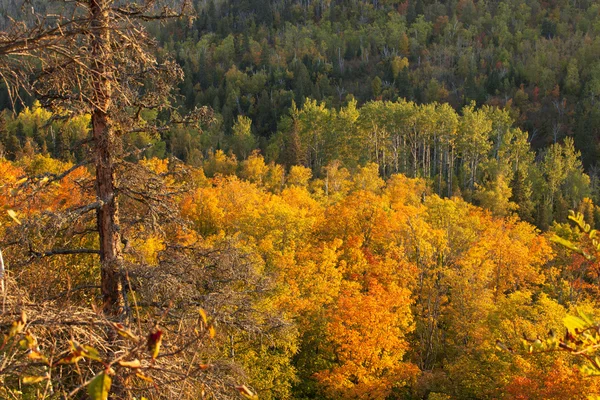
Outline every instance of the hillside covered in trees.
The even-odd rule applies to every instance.
[[[476,3],[470,1],[442,3],[418,1],[375,1],[263,2],[194,1],[187,18],[148,27],[161,44],[160,54],[173,56],[184,72],[175,103],[187,110],[208,106],[215,116],[202,131],[181,126],[152,135],[141,133],[129,139],[139,147],[154,143],[146,155],[162,157],[172,155],[195,166],[219,149],[243,159],[259,148],[266,159],[286,166],[305,165],[318,177],[329,161],[338,160],[350,168],[369,161],[379,164],[382,177],[398,172],[435,181],[437,194],[451,196],[456,193],[487,208],[485,192],[502,193],[500,204],[510,200],[519,206],[519,216],[545,230],[556,220],[565,223],[568,209],[576,209],[585,196],[598,203],[598,158],[596,88],[600,75],[596,78],[599,12],[595,3],[579,2],[574,4],[527,2]],[[12,160],[32,137],[34,148],[66,161],[80,160],[84,153],[76,146],[85,131],[42,124],[50,116],[28,122],[5,113],[0,138],[4,156]],[[164,120],[164,115],[149,113],[144,118]],[[52,5],[32,3],[38,9],[49,11]],[[19,8],[8,3],[5,10]],[[557,145],[566,146],[562,155]],[[6,98],[0,104],[11,106]]]
[[[600,89],[600,8],[595,2],[481,1],[253,1],[138,1],[92,0],[51,2],[0,0],[0,398],[185,399],[594,399],[600,396],[600,296],[600,238],[600,189],[597,93]]]
[[[145,206],[136,201],[137,186],[128,187],[123,200],[123,234],[131,246],[125,256],[137,304],[170,304],[165,342],[176,334],[168,323],[173,318],[188,321],[190,303],[202,304],[216,324],[216,336],[197,350],[198,362],[209,366],[206,373],[224,380],[240,379],[262,398],[514,398],[579,399],[598,392],[596,381],[574,368],[581,360],[560,352],[533,354],[518,350],[513,353],[497,348],[497,341],[520,348],[522,338],[546,338],[549,330],[563,333],[562,320],[578,308],[590,314],[597,312],[598,286],[595,262],[555,244],[517,217],[496,217],[456,197],[447,200],[434,193],[423,180],[393,174],[386,182],[379,177],[377,164],[368,164],[352,174],[338,164],[329,167],[326,179],[313,179],[309,168],[294,166],[285,174],[282,166],[265,164],[262,156],[253,154],[241,164],[219,151],[200,170],[154,159],[126,165],[128,170],[147,170],[156,186],[161,181],[176,197],[158,199],[169,210],[157,211],[155,229],[134,216],[145,215]],[[45,188],[39,179],[23,189],[18,177],[58,174],[72,166],[37,154],[14,163],[2,161],[3,207],[13,209],[27,229],[3,216],[6,260],[28,303],[64,305],[94,301],[93,292],[76,291],[98,274],[94,254],[50,257],[51,249],[91,245],[95,237],[85,230],[85,218],[74,225],[55,219],[86,196],[87,168],[81,167],[60,184]],[[553,230],[566,239],[578,241],[579,230],[559,224]],[[180,247],[189,248],[198,259],[173,258]],[[224,363],[234,363],[245,372],[241,375],[224,367]],[[44,195],[27,202],[30,191],[43,191]],[[193,386],[176,389],[194,397]]]
[[[593,167],[598,155],[596,98],[598,94],[598,5],[594,2],[553,2],[527,1],[475,2],[470,0],[441,2],[424,0],[406,1],[209,1],[196,2],[197,17],[191,21],[181,21],[175,30],[168,26],[154,31],[165,49],[173,52],[187,75],[181,87],[185,106],[210,105],[222,116],[224,128],[229,133],[237,114],[252,118],[254,134],[265,140],[276,132],[280,118],[287,113],[293,99],[301,109],[307,97],[337,109],[347,103],[347,96],[352,95],[360,104],[377,99],[394,101],[401,97],[418,103],[447,102],[457,110],[473,102],[510,108],[518,127],[527,132],[537,149],[571,135],[583,153],[585,167]]]

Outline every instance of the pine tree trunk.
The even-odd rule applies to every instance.
[[[108,314],[119,314],[122,308],[120,269],[122,260],[121,249],[121,237],[119,226],[118,206],[115,187],[115,135],[110,116],[112,85],[110,33],[110,25],[108,9],[110,0],[89,0],[90,14],[93,38],[92,47],[92,54],[95,60],[91,66],[92,74],[95,78],[93,106],[91,118],[92,122],[92,133],[94,141],[94,163],[96,171],[96,195],[104,203],[97,211],[97,225],[99,233],[101,270],[101,290],[103,301],[103,311]]]

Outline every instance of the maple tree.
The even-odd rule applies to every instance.
[[[384,286],[374,279],[365,284],[365,289],[355,283],[345,284],[335,305],[331,310],[327,330],[330,337],[334,361],[329,369],[319,373],[315,376],[323,385],[326,394],[333,398],[349,398],[372,399],[385,397],[391,394],[393,390],[408,384],[417,370],[416,366],[402,361],[408,346],[405,336],[410,333],[412,322],[410,309],[409,290],[401,288],[392,283]]]

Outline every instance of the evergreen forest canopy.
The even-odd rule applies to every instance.
[[[0,75],[3,79],[0,122],[0,398],[106,398],[417,399],[593,399],[600,395],[600,327],[600,248],[595,227],[600,224],[596,92],[600,90],[599,4],[583,1],[572,4],[529,2],[321,1],[142,1],[20,2],[0,0]]]

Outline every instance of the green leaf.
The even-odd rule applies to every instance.
[[[101,362],[102,360],[99,353],[96,349],[92,347],[87,345],[83,345],[82,348],[84,350],[83,353],[84,357],[85,357],[92,360],[99,361]]]
[[[107,400],[108,398],[112,381],[106,372],[102,372],[93,379],[88,386],[88,392],[92,400]]]

